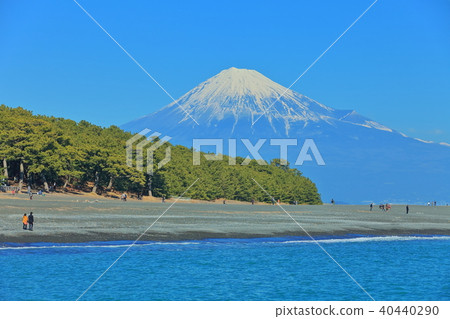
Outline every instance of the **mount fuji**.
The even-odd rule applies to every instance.
[[[320,166],[314,161],[305,162],[300,166],[290,165],[297,168],[316,183],[324,202],[334,199],[337,203],[367,203],[371,202],[418,203],[437,201],[443,204],[450,200],[447,192],[450,187],[450,173],[447,168],[450,163],[450,145],[433,143],[412,138],[363,116],[352,110],[338,110],[324,105],[272,81],[257,71],[244,69],[230,68],[203,82],[174,102],[155,112],[123,125],[122,129],[136,133],[146,128],[172,137],[171,143],[192,147],[192,139],[225,139],[225,147],[228,139],[249,139],[254,145],[258,139],[298,139],[298,146],[289,146],[287,159],[291,164],[295,162],[303,141],[312,138],[327,165]],[[266,142],[258,152],[266,160],[280,157],[280,149]],[[237,156],[247,157],[250,152],[242,145],[238,144]]]

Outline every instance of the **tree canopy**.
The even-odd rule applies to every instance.
[[[0,109],[0,159],[3,163],[2,176],[20,183],[26,182],[30,185],[48,190],[50,184],[65,188],[70,187],[102,194],[107,191],[127,192],[138,195],[149,195],[170,197],[180,195],[199,177],[198,181],[184,196],[196,199],[211,200],[221,198],[233,200],[271,202],[270,198],[253,180],[258,181],[274,198],[283,202],[293,202],[313,204],[320,204],[321,200],[315,184],[297,170],[281,164],[280,159],[273,159],[269,165],[259,165],[254,159],[247,165],[241,165],[245,159],[236,157],[236,165],[229,166],[229,157],[224,156],[223,160],[207,161],[201,152],[201,165],[193,165],[193,149],[167,143],[155,151],[154,171],[152,175],[136,169],[136,152],[133,153],[133,167],[129,167],[126,162],[126,141],[134,136],[130,133],[122,130],[116,126],[105,128],[83,121],[77,122],[67,119],[36,115],[22,108],[11,108],[1,104]],[[167,145],[171,147],[171,160],[159,169],[156,164],[165,158]],[[149,147],[159,141],[156,139],[144,147]]]

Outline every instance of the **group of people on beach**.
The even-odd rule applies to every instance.
[[[390,210],[391,209],[391,205],[388,203],[384,204],[379,204],[379,209],[383,211],[387,211],[386,212]],[[372,203],[368,206],[370,207],[370,211],[372,211],[374,206],[374,204]]]
[[[391,205],[388,203],[384,204],[380,204],[379,206],[379,209],[387,212],[391,209]]]
[[[28,230],[33,231],[34,219],[33,213],[31,211],[28,217],[26,213],[24,214],[22,219],[23,227],[24,230]]]
[[[391,209],[391,204],[387,204],[389,203],[385,204],[381,204],[379,205],[379,209],[387,212]],[[406,208],[406,214],[410,213],[409,212],[409,205],[406,205],[405,210]],[[374,204],[372,202],[369,207],[370,207],[370,211],[374,210],[373,209]]]

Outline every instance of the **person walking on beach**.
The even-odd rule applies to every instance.
[[[373,207],[373,203],[371,203],[370,206],[370,211],[372,211]]]
[[[32,212],[31,211],[28,217],[28,229],[31,231],[33,231],[34,217]]]
[[[409,212],[409,205],[406,205],[406,214],[410,213]]]
[[[22,221],[23,225],[23,229],[26,230],[27,230],[28,218],[26,212],[23,216]]]
[[[33,194],[31,188],[30,184],[29,186],[28,184],[27,192],[29,196],[29,199],[32,200],[33,198]]]

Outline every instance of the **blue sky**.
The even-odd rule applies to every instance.
[[[255,69],[284,86],[289,86],[373,1],[364,0],[346,1],[324,0],[312,1],[96,1],[78,0],[95,18],[176,98],[210,77],[229,67]],[[353,109],[370,118],[410,136],[440,142],[450,142],[450,0],[380,0],[292,89],[336,109]],[[104,126],[119,125],[152,112],[170,103],[171,99],[100,30],[73,1],[31,1],[0,0],[0,104],[25,107],[36,113],[89,121]]]

